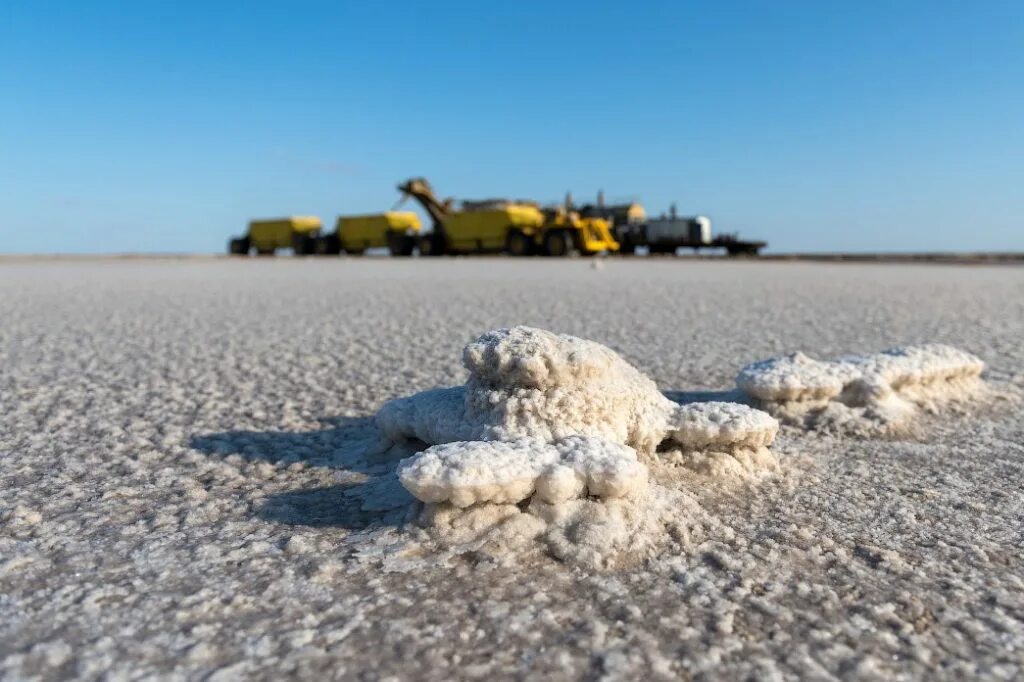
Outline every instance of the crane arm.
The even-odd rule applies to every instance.
[[[413,178],[401,184],[396,188],[406,197],[411,197],[418,201],[431,218],[433,222],[433,227],[436,232],[443,232],[443,220],[451,212],[452,199],[439,200],[434,193],[432,188],[425,178]]]

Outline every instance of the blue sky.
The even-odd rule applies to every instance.
[[[34,2],[6,0],[0,11],[0,252],[219,251],[250,217],[295,214],[335,215],[389,209],[398,197],[393,185],[412,175],[427,175],[440,193],[466,199],[502,195],[554,201],[570,189],[579,200],[602,188],[610,199],[638,199],[654,214],[676,201],[682,212],[710,214],[716,229],[767,239],[775,251],[1024,250],[1024,2],[533,2],[190,2]]]

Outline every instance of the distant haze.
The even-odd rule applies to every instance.
[[[217,252],[254,217],[312,213],[331,225],[336,214],[387,211],[399,197],[394,185],[409,176],[424,174],[444,197],[471,198],[506,196],[556,202],[570,189],[581,204],[603,189],[608,199],[637,199],[655,216],[676,202],[682,215],[709,214],[715,230],[770,241],[772,251],[1024,251],[1024,2],[901,2],[896,3],[604,2],[247,2],[226,10],[217,3],[13,2],[4,6],[0,32],[0,252]]]

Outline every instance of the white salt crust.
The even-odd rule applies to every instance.
[[[1020,556],[1024,485],[1024,267],[698,262],[684,264],[609,259],[605,271],[593,272],[585,258],[554,265],[539,259],[434,259],[318,261],[198,259],[0,259],[0,567],[1,679],[394,679],[798,680],[802,679],[955,680],[1020,678],[1024,669],[1024,563]],[[824,360],[820,347],[881,350],[892,333],[947,341],[986,359],[985,390],[1007,395],[953,420],[959,405],[945,405],[925,440],[841,440],[790,429],[772,445],[784,468],[753,490],[639,457],[650,469],[649,491],[639,498],[583,498],[556,505],[429,505],[420,511],[393,472],[399,460],[426,447],[414,441],[387,454],[371,452],[379,436],[371,420],[318,418],[373,414],[386,399],[465,379],[458,358],[467,322],[531,319],[544,329],[568,323],[609,341],[664,389],[721,387],[775,338]],[[439,521],[437,528],[410,523],[428,509]],[[684,291],[703,292],[685,312],[677,302]],[[769,316],[764,308],[766,289],[776,301]]]

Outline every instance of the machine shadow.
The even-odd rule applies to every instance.
[[[336,417],[319,420],[326,428],[312,432],[232,431],[198,435],[189,440],[190,447],[209,456],[225,458],[235,454],[249,462],[262,461],[279,464],[303,463],[312,467],[328,468],[334,471],[337,484],[269,494],[255,512],[258,517],[267,521],[293,526],[346,528],[353,530],[362,530],[375,525],[400,525],[414,499],[400,485],[395,472],[398,462],[413,451],[393,448],[383,451],[379,450],[377,432],[371,418]]]

